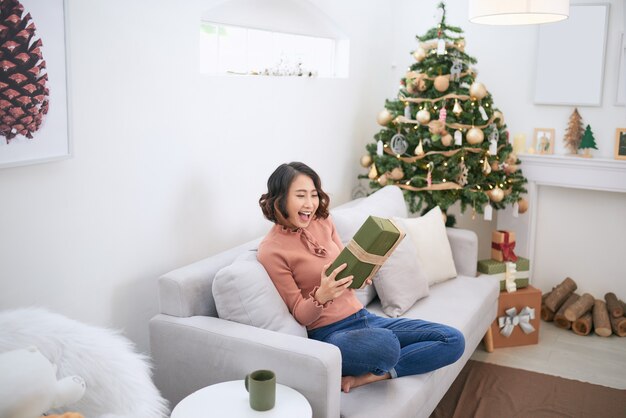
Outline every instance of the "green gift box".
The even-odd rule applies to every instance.
[[[497,261],[492,259],[487,259],[478,261],[478,270],[479,272],[496,278],[500,280],[500,290],[505,291],[505,282],[506,262]],[[527,287],[529,284],[529,272],[530,262],[528,258],[519,257],[516,263],[516,269],[515,282],[518,289]]]
[[[327,270],[325,274],[330,275],[334,269],[345,262],[348,266],[337,275],[336,280],[352,275],[354,276],[353,281],[349,288],[359,288],[363,287],[367,279],[372,278],[378,270],[399,244],[406,234],[397,227],[391,220],[373,216],[369,216],[350,241]]]

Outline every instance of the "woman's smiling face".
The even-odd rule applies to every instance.
[[[298,174],[291,183],[287,196],[286,208],[288,215],[287,220],[295,227],[300,228],[304,228],[308,226],[313,218],[319,206],[319,196],[312,179],[304,174]]]

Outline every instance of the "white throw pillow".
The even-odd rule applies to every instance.
[[[402,315],[420,299],[429,295],[429,284],[425,273],[417,257],[417,251],[412,239],[407,235],[383,265],[375,277],[373,282],[381,303],[383,312],[390,317],[394,318]],[[403,220],[396,218],[392,218],[401,230],[406,231]]]
[[[419,262],[425,272],[429,285],[442,282],[457,276],[451,248],[448,240],[444,222],[440,208],[437,206],[421,217],[404,219],[402,222],[406,229],[407,237],[411,239],[415,245]]]
[[[343,244],[346,245],[370,215],[386,218],[390,218],[394,216],[407,217],[407,211],[402,192],[397,186],[387,186],[364,198],[353,201],[331,210],[332,219]],[[372,286],[367,286],[362,289],[355,290],[355,295],[365,307],[376,297],[376,289]]]
[[[297,322],[289,311],[263,266],[256,260],[256,251],[247,251],[236,259],[233,263],[221,269],[216,275],[212,285],[212,289],[217,311],[220,318],[275,331],[301,336],[307,338],[306,328]]]

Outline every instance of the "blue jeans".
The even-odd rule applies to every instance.
[[[444,325],[421,320],[402,318],[388,318],[377,316],[364,309],[332,324],[308,331],[309,338],[333,344],[340,349],[342,357],[342,376],[358,376],[368,373],[382,375],[388,372],[392,378],[428,372],[453,363],[464,353],[465,341],[462,333],[454,328]]]

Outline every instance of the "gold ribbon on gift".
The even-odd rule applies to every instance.
[[[529,334],[535,332],[535,328],[530,324],[530,320],[535,319],[535,309],[528,306],[525,306],[518,315],[516,307],[509,308],[505,312],[506,315],[498,318],[498,323],[500,330],[500,334],[505,337],[509,337],[513,331],[514,327],[519,325],[522,330],[525,334]]]
[[[386,261],[387,257],[369,253],[364,249],[353,239],[351,239],[346,246],[346,247],[359,261],[370,264],[378,265],[382,265]]]
[[[359,261],[374,265],[374,267],[368,276],[363,282],[361,288],[365,287],[368,279],[371,279],[378,271],[407,234],[399,228],[396,223],[389,219],[388,220],[399,232],[399,237],[389,250],[382,256],[370,253],[369,253],[364,249],[353,239],[349,241],[346,247]]]

